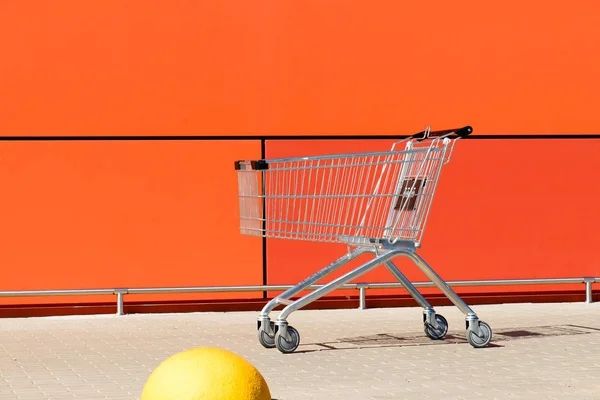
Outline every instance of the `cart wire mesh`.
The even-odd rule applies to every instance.
[[[446,137],[428,138],[422,139],[405,139],[405,149],[389,151],[250,161],[237,161],[240,221],[240,232],[247,235],[296,240],[345,243],[351,245],[370,245],[375,241],[386,240],[392,243],[400,240],[413,242],[419,246],[442,168],[449,161],[454,141]]]

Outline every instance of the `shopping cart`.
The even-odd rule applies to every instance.
[[[266,348],[276,347],[280,352],[290,353],[296,350],[300,342],[299,332],[286,322],[290,314],[364,274],[383,264],[424,310],[423,317],[425,335],[434,340],[443,339],[448,330],[447,319],[435,312],[433,308],[392,262],[395,257],[403,256],[412,260],[419,268],[466,316],[466,336],[469,343],[476,348],[485,347],[493,336],[488,324],[479,320],[476,314],[415,251],[420,246],[425,226],[442,168],[450,160],[456,141],[470,134],[473,128],[469,126],[458,129],[431,132],[429,128],[394,144],[391,151],[245,161],[235,161],[238,178],[240,217],[240,230],[242,234],[272,238],[339,243],[348,245],[348,253],[324,268],[268,302],[258,316],[258,340]],[[373,253],[375,258],[298,299],[290,300],[305,289],[364,253]],[[270,320],[269,313],[281,304],[285,306],[275,323]],[[404,149],[396,151],[396,145],[403,143]]]

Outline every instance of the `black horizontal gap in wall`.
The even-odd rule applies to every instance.
[[[220,135],[210,136],[206,135],[194,136],[169,136],[165,135],[155,136],[8,136],[0,137],[0,141],[192,141],[245,140],[335,140],[363,140],[367,139],[388,140],[399,140],[408,137],[408,135],[384,135],[374,134],[372,135],[277,135],[270,136],[256,135],[242,136]],[[529,135],[479,135],[475,134],[462,140],[518,139],[600,139],[600,134],[551,134]]]

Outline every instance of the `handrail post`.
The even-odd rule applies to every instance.
[[[584,278],[584,282],[586,286],[585,290],[586,294],[586,303],[589,304],[593,303],[593,298],[592,285],[595,281],[595,278]]]
[[[362,284],[356,284],[356,286],[359,290],[359,309],[362,310],[366,309],[366,289],[368,289],[369,285],[370,284],[364,284],[360,283]]]
[[[124,295],[128,293],[128,289],[115,289],[114,293],[116,294],[117,298],[117,311],[116,315],[121,316],[125,315],[124,310]]]

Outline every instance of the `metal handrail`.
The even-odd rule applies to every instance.
[[[210,286],[135,288],[91,289],[39,290],[0,291],[0,297],[23,297],[56,296],[105,295],[117,295],[117,315],[124,315],[124,295],[143,294],[210,293],[274,291],[285,291],[294,285],[249,285],[247,286]],[[465,287],[531,285],[560,284],[570,284],[585,283],[586,303],[592,303],[592,283],[599,282],[600,278],[592,277],[584,277],[582,278],[555,278],[521,279],[477,280],[447,281],[448,286]],[[366,309],[366,289],[394,289],[404,287],[399,283],[393,282],[391,283],[357,283],[341,285],[340,289],[359,289],[359,295],[360,309]],[[413,286],[423,288],[436,287],[432,282],[414,282]],[[315,290],[325,285],[311,285],[306,290]]]

